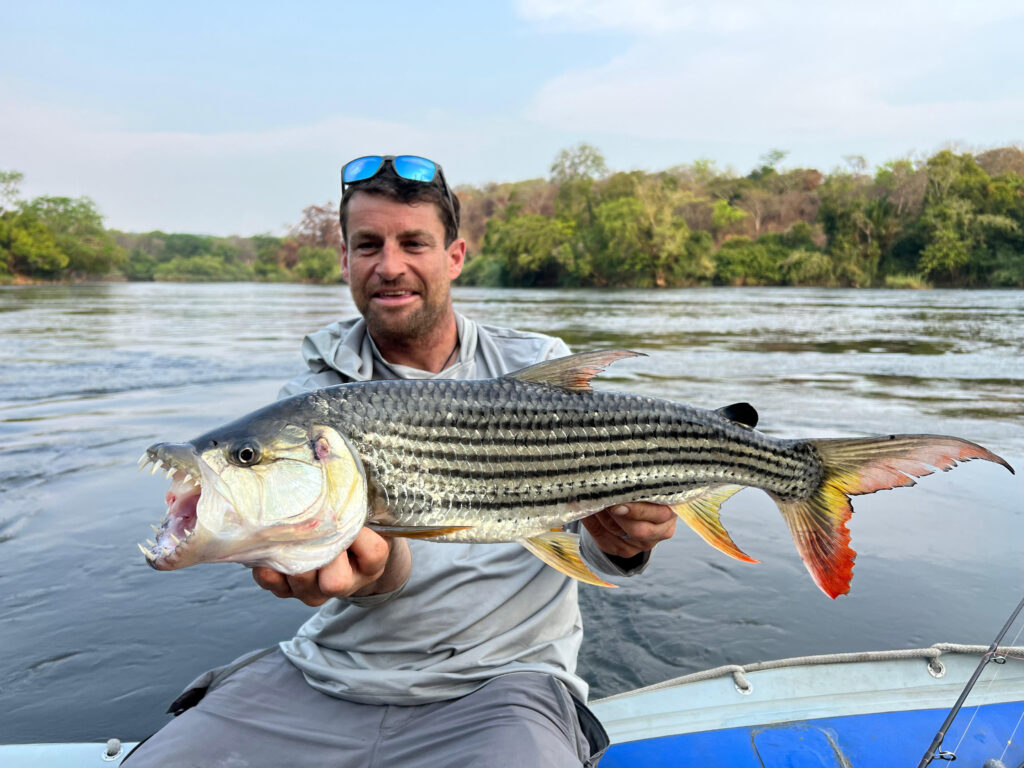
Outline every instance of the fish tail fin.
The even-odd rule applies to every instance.
[[[755,563],[760,562],[749,556],[738,547],[720,521],[719,508],[722,503],[744,487],[736,485],[724,485],[711,488],[697,498],[681,503],[670,505],[676,515],[710,545],[727,555],[741,561]]]
[[[823,474],[820,484],[810,497],[801,499],[785,498],[772,494],[792,534],[801,558],[817,585],[831,598],[848,593],[856,554],[850,546],[850,535],[847,525],[853,511],[849,497],[898,487],[916,485],[915,478],[932,474],[936,469],[947,471],[962,462],[974,459],[988,460],[1014,471],[1006,461],[979,445],[957,438],[933,435],[892,435],[887,437],[858,439],[828,439],[808,441],[820,456]]]
[[[602,579],[592,572],[582,558],[580,551],[580,537],[574,533],[550,531],[539,535],[518,540],[525,548],[549,566],[577,580],[594,585],[612,588],[618,586]]]

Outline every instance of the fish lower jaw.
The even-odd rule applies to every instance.
[[[146,540],[147,547],[140,544],[140,549],[150,565],[157,570],[173,570],[191,564],[191,560],[185,557],[191,548],[196,531],[199,527],[198,507],[202,494],[202,488],[185,472],[173,469],[168,473],[172,478],[172,484],[165,497],[167,508],[161,527],[152,526],[157,540]]]

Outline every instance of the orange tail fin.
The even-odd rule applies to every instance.
[[[979,445],[953,437],[930,435],[893,435],[888,437],[859,439],[830,439],[809,441],[819,454],[824,472],[822,482],[811,497],[803,499],[782,498],[772,494],[791,532],[802,559],[815,582],[831,598],[848,593],[856,552],[849,546],[850,536],[847,524],[853,512],[849,497],[897,487],[916,485],[915,478],[932,474],[936,468],[945,472],[962,462],[975,459],[992,461],[1014,471],[1006,461]]]

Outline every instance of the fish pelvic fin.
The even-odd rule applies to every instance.
[[[549,566],[573,578],[586,583],[604,587],[615,588],[617,585],[605,581],[592,572],[583,560],[580,551],[580,539],[577,534],[562,532],[548,532],[535,536],[518,540],[525,548]]]
[[[622,358],[645,356],[641,353],[622,349],[610,349],[585,352],[547,361],[507,374],[508,378],[514,378],[524,381],[558,387],[573,391],[585,392],[591,390],[590,381],[612,363]]]
[[[751,563],[760,562],[742,551],[734,542],[720,521],[719,507],[726,500],[744,487],[736,485],[724,485],[710,488],[707,492],[695,499],[670,506],[680,518],[684,522],[709,544],[720,551],[738,560]]]
[[[853,511],[849,497],[895,488],[916,485],[916,478],[932,474],[936,469],[947,471],[961,462],[977,459],[992,461],[1014,471],[1006,461],[979,445],[959,438],[934,435],[892,435],[878,438],[808,440],[820,457],[824,471],[821,483],[809,499],[783,498],[772,494],[790,530],[803,562],[817,585],[832,599],[849,592],[856,552],[850,547],[850,535],[847,525]]]
[[[417,539],[429,539],[446,535],[471,528],[472,526],[405,526],[387,525],[370,522],[365,526],[383,536],[397,537]]]

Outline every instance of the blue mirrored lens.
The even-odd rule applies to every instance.
[[[380,168],[383,162],[383,156],[365,156],[351,161],[344,166],[343,175],[343,182],[348,183],[365,180],[374,176]]]
[[[393,159],[394,168],[397,175],[405,179],[424,182],[431,182],[434,178],[437,167],[435,163],[425,158],[414,156],[398,156]]]

